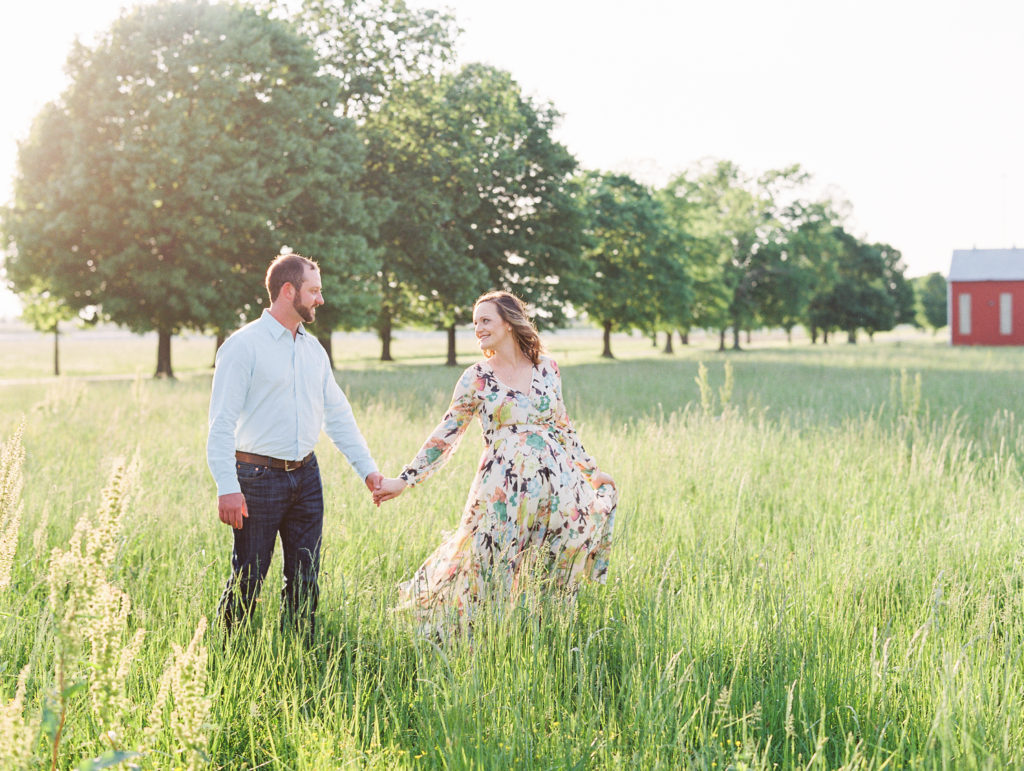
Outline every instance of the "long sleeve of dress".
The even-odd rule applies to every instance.
[[[464,372],[457,383],[448,411],[414,458],[403,470],[399,477],[412,487],[426,479],[443,465],[454,451],[479,407],[479,374],[475,365]]]
[[[597,470],[597,465],[593,458],[586,452],[572,424],[563,401],[560,372],[555,362],[551,360],[551,365],[555,372],[556,377],[554,406],[553,405],[558,441],[565,447],[577,468],[588,478]]]

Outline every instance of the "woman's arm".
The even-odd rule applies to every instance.
[[[397,497],[405,488],[422,482],[442,466],[454,451],[479,407],[478,373],[475,365],[465,371],[456,385],[449,409],[435,429],[424,443],[415,457],[403,470],[398,478],[384,480],[373,498],[377,503]]]

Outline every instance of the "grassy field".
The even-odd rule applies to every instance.
[[[85,336],[64,341],[68,372],[126,374],[122,380],[47,379],[47,338],[0,340],[4,376],[39,380],[0,385],[0,441],[25,421],[24,502],[9,588],[0,589],[0,706],[15,696],[18,675],[27,664],[23,715],[45,720],[30,748],[38,768],[51,764],[56,655],[68,660],[58,767],[69,768],[114,746],[146,753],[129,761],[150,769],[203,764],[198,745],[216,768],[702,768],[1024,768],[1024,417],[1019,413],[1024,350],[957,349],[927,337],[824,346],[776,341],[724,356],[708,341],[666,357],[641,337],[615,339],[618,362],[601,361],[597,337],[579,332],[550,338],[562,367],[567,403],[587,448],[618,481],[622,497],[608,585],[584,587],[576,606],[525,606],[484,617],[471,640],[439,647],[421,638],[393,611],[397,586],[456,523],[479,455],[479,431],[473,428],[448,468],[378,511],[345,461],[325,442],[319,447],[327,504],[319,638],[311,649],[277,628],[280,561],[275,561],[253,629],[226,647],[216,627],[186,650],[204,616],[210,618],[229,568],[230,534],[218,521],[204,451],[212,340],[176,341],[177,382],[149,380],[156,348]],[[381,467],[392,475],[412,456],[447,404],[457,371],[437,365],[444,341],[412,334],[396,343],[397,363],[377,363],[373,338],[338,335],[338,375]],[[101,519],[103,489],[119,457],[138,460],[122,525],[106,542],[105,580],[129,597],[132,611],[106,637],[129,649],[122,678],[127,700],[103,712],[76,683],[104,672],[58,617],[68,598],[51,598],[52,549],[68,550],[79,518]],[[183,686],[161,710],[152,710],[175,652]],[[0,716],[0,731],[21,726],[9,707]],[[465,365],[473,360],[471,340],[459,339]],[[128,643],[137,629],[148,631],[136,650]],[[203,692],[187,692],[189,670]]]

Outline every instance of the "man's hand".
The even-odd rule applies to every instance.
[[[377,494],[384,479],[383,473],[377,472],[373,472],[367,475],[364,482],[371,494],[373,495],[375,504],[379,507],[379,501],[377,501]]]
[[[378,489],[374,493],[374,502],[379,506],[381,502],[389,500],[398,497],[404,490],[407,486],[406,482],[399,478],[389,479],[383,479]]]
[[[243,519],[248,517],[247,506],[244,496],[241,492],[235,493],[222,495],[218,497],[218,505],[219,515],[222,522],[231,526],[235,529],[242,529]]]

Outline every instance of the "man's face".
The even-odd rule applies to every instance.
[[[307,267],[301,289],[295,295],[293,301],[293,308],[304,322],[311,323],[315,321],[316,308],[324,303],[322,295],[321,277],[317,268]]]

